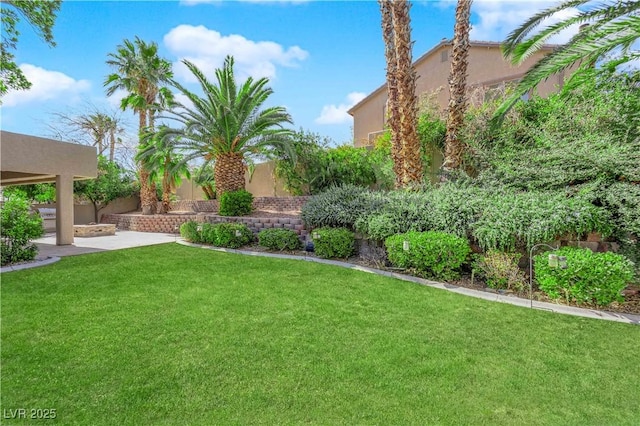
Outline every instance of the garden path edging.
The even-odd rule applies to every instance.
[[[261,252],[223,248],[200,244],[189,243],[183,239],[178,239],[177,243],[187,246],[222,252],[254,256],[268,257],[281,259],[300,260],[332,265],[393,278],[426,286],[440,289],[463,295],[494,302],[498,302],[523,307],[549,311],[561,314],[640,325],[640,316],[631,314],[608,312],[537,301],[532,302],[528,299],[523,299],[518,297],[486,292],[434,281],[412,276],[377,269],[340,261],[324,259],[308,256],[302,256],[265,252]]]
[[[5,266],[0,268],[0,273],[10,272],[15,271],[34,268],[48,265],[59,261],[61,257],[53,256],[48,258],[40,260],[13,265]]]

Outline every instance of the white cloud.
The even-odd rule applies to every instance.
[[[33,84],[29,90],[15,91],[10,91],[3,97],[2,101],[4,107],[8,107],[35,102],[41,102],[60,98],[73,99],[83,92],[87,92],[90,88],[90,82],[87,80],[76,80],[60,72],[47,70],[30,64],[20,64],[20,68],[26,77]]]
[[[276,66],[295,67],[309,56],[307,52],[296,45],[285,49],[282,45],[271,41],[256,41],[250,40],[240,35],[232,34],[226,36],[202,26],[179,25],[168,32],[164,37],[164,43],[170,51],[181,59],[186,59],[194,63],[208,77],[212,76],[215,69],[220,68],[223,64],[225,56],[232,55],[235,61],[235,67],[239,79],[243,79],[250,75],[255,78],[266,77],[272,79],[276,76]],[[177,62],[174,66],[175,75],[187,81],[196,81],[183,64]]]
[[[112,95],[107,97],[106,99],[106,103],[112,108],[117,109],[121,109],[121,105],[122,101],[128,94],[127,90],[121,89],[117,89]]]
[[[492,41],[502,41],[515,29],[525,22],[529,18],[543,10],[562,3],[558,1],[539,1],[531,2],[495,0],[481,0],[473,3],[472,8],[473,15],[472,20],[473,24],[470,36],[471,40]],[[578,25],[574,25],[557,35],[549,39],[547,43],[555,43],[560,44],[568,41],[578,30]],[[542,28],[579,13],[577,9],[571,8],[554,15],[543,23]]]
[[[346,95],[347,103],[342,103],[338,105],[333,104],[323,106],[320,116],[315,119],[315,123],[320,124],[345,124],[350,122],[352,118],[347,111],[366,97],[366,93],[357,92],[353,92]]]
[[[501,42],[514,30],[530,18],[541,11],[560,4],[565,0],[539,0],[535,1],[503,0],[477,0],[472,5],[472,27],[470,38],[477,41],[490,41]],[[575,25],[549,39],[548,43],[561,44],[568,41],[578,30],[578,25]],[[540,29],[548,26],[568,17],[573,16],[579,12],[577,8],[570,8],[555,15],[544,22]],[[453,14],[456,3],[450,0],[439,0],[434,6],[440,9],[451,9]]]

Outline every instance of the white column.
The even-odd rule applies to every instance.
[[[74,231],[73,227],[74,221],[73,181],[73,176],[67,175],[58,175],[56,178],[56,245],[69,245],[74,243]]]

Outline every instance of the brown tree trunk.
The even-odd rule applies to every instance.
[[[245,189],[245,180],[244,176],[246,167],[244,161],[243,155],[239,153],[223,153],[225,154],[217,154],[214,169],[214,177],[216,185],[216,193],[218,200],[224,192],[235,191]]]
[[[157,198],[156,187],[154,183],[149,182],[149,172],[146,170],[144,162],[140,162],[138,165],[140,184],[140,194],[142,213],[144,215],[152,215],[156,213],[157,207]],[[143,109],[138,110],[139,118],[139,123],[140,139],[142,140],[143,135],[147,126],[147,112]]]
[[[466,83],[468,62],[469,36],[470,26],[470,12],[472,0],[458,0],[456,13],[451,61],[451,69],[449,79],[450,98],[448,106],[448,114],[446,127],[445,150],[445,157],[443,165],[443,181],[447,180],[450,173],[460,167],[465,147],[459,137],[459,133],[464,123],[464,115],[466,111],[467,103],[466,93],[467,89]]]
[[[394,41],[397,63],[397,70],[396,77],[398,88],[398,101],[400,116],[400,132],[402,141],[404,166],[403,181],[404,186],[413,186],[422,184],[423,177],[422,150],[421,143],[417,133],[417,113],[416,82],[416,74],[413,66],[410,18],[409,12],[411,4],[405,0],[397,0],[392,2]]]
[[[114,161],[115,147],[116,141],[115,134],[115,130],[111,129],[109,134],[110,142],[109,161],[112,162]]]
[[[159,214],[164,214],[168,213],[170,209],[171,197],[171,192],[172,188],[169,174],[169,161],[167,160],[164,165],[164,170],[162,184],[162,202],[160,206]]]
[[[395,187],[400,188],[403,186],[404,172],[403,146],[400,131],[400,122],[398,100],[398,92],[396,76],[397,70],[397,63],[394,36],[392,8],[392,0],[379,0],[379,2],[382,18],[382,33],[385,47],[387,90],[388,94],[387,107],[386,115],[388,127],[391,133],[391,155],[393,163],[393,169],[395,176]]]

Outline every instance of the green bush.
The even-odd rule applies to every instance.
[[[608,213],[604,209],[595,206],[582,197],[567,198],[564,193],[552,192],[523,192],[519,193],[509,190],[493,191],[485,191],[481,214],[471,226],[472,236],[484,250],[496,249],[506,251],[530,247],[537,242],[552,241],[558,237],[570,234],[581,235],[591,232],[598,232],[608,236],[612,231]]]
[[[569,247],[564,247],[554,252],[559,256],[566,256],[567,269],[551,268],[548,264],[548,252],[535,256],[535,277],[540,289],[553,299],[563,297],[568,301],[575,301],[580,304],[585,303],[589,304],[594,303],[599,306],[605,306],[615,301],[623,301],[621,292],[633,276],[633,267],[631,262],[623,256],[611,252],[601,253],[595,253],[588,249]]]
[[[438,279],[447,280],[455,279],[458,275],[457,271],[467,258],[471,250],[467,240],[452,234],[433,231],[425,232],[410,232],[389,237],[385,240],[385,244],[389,261],[395,266],[415,270],[421,274]],[[409,245],[405,248],[405,240]]]
[[[33,260],[38,252],[37,246],[30,241],[32,240],[41,237],[44,232],[41,217],[29,211],[29,203],[24,197],[17,193],[9,196],[2,207],[0,215],[0,224],[1,264],[5,265],[17,262]]]
[[[217,245],[217,235],[215,225],[210,223],[204,223],[199,227],[200,233],[200,242],[205,243],[203,244]]]
[[[253,198],[252,194],[245,190],[240,190],[236,191],[224,192],[220,197],[219,204],[219,214],[223,216],[241,216],[250,214],[252,211]]]
[[[374,212],[384,203],[384,199],[376,195],[367,189],[351,185],[342,185],[333,187],[318,195],[311,197],[303,207],[301,213],[301,217],[308,228],[327,227],[345,227],[350,229],[354,229],[355,222],[360,216]]]
[[[296,250],[301,248],[302,244],[296,232],[290,229],[276,228],[266,229],[259,232],[258,237],[259,245],[274,250]]]
[[[473,269],[476,274],[485,279],[487,286],[491,288],[498,289],[522,290],[526,286],[527,282],[524,272],[519,268],[518,263],[522,255],[518,253],[507,253],[495,250],[491,250],[485,254],[477,257],[473,264]]]
[[[191,242],[195,243],[199,243],[203,242],[202,235],[200,231],[201,224],[197,222],[193,221],[189,221],[184,223],[180,227],[180,233],[181,237]]]
[[[238,248],[246,245],[252,242],[254,237],[252,232],[245,224],[239,223],[220,223],[212,226],[211,233],[213,236],[211,244],[218,247],[233,248]]]
[[[345,259],[351,256],[355,250],[355,234],[346,228],[325,228],[314,229],[312,234],[314,245],[314,250],[318,257],[325,258],[341,258]]]

